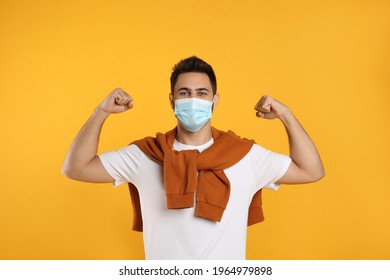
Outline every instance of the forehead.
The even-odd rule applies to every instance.
[[[211,85],[209,77],[204,73],[192,72],[188,72],[190,73],[183,73],[179,75],[176,83],[175,86],[174,90],[176,90],[183,87],[192,88],[200,88],[198,87],[206,88],[211,90]]]

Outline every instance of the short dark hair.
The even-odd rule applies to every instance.
[[[201,59],[195,56],[192,56],[182,60],[174,66],[170,79],[171,87],[171,92],[173,95],[174,88],[177,81],[179,75],[183,73],[197,72],[198,73],[205,73],[209,78],[213,91],[213,95],[215,95],[217,90],[217,83],[215,74],[213,68],[207,63]]]

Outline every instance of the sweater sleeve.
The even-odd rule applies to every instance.
[[[144,155],[140,149],[135,145],[130,145],[121,149],[108,152],[100,154],[99,157],[104,167],[109,174],[113,177],[115,181],[113,184],[115,187],[129,182],[133,183],[139,169],[140,164],[141,160]]]
[[[252,148],[250,152],[250,158],[252,169],[253,174],[256,184],[256,191],[264,187],[269,189],[276,190],[280,187],[275,184],[285,173],[290,165],[291,161],[292,161],[290,157],[285,155],[276,153],[268,150],[256,144]]]

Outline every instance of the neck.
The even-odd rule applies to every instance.
[[[185,129],[179,124],[178,123],[177,130],[176,140],[183,144],[187,145],[198,146],[202,145],[208,142],[212,137],[211,126],[210,121],[198,131],[196,132],[191,132]]]

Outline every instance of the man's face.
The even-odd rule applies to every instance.
[[[179,74],[176,84],[174,88],[174,92],[170,94],[170,102],[173,109],[174,107],[174,100],[186,98],[197,98],[214,102],[214,107],[216,104],[217,95],[213,97],[213,92],[209,77],[204,73],[190,72],[188,73]]]

